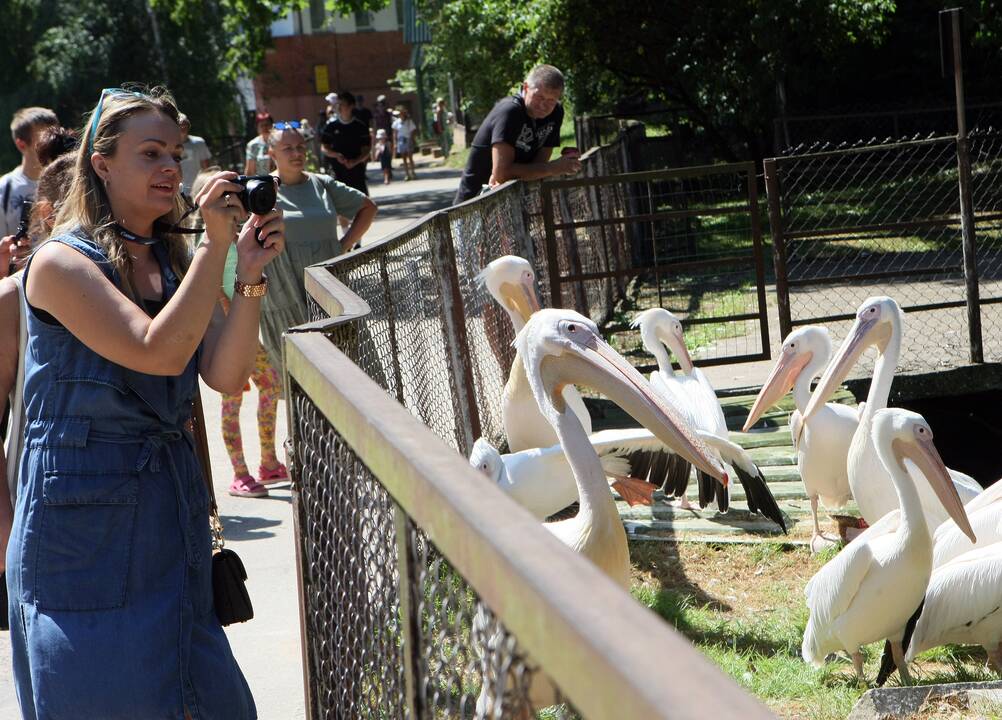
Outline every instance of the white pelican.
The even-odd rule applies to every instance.
[[[623,589],[628,591],[631,568],[626,534],[607,483],[605,471],[580,421],[563,398],[562,390],[569,382],[585,385],[605,394],[664,442],[706,473],[726,484],[726,472],[668,403],[653,392],[637,371],[602,340],[594,323],[573,311],[553,309],[537,311],[516,338],[516,345],[525,368],[529,385],[543,415],[554,429],[577,483],[580,509],[574,518],[544,525],[547,530],[572,549],[588,558]],[[537,672],[529,695],[537,707],[553,703],[552,686]],[[492,711],[495,682],[488,682],[478,700],[478,717]],[[486,624],[482,611],[474,621],[475,630],[482,630]],[[487,646],[496,641],[496,634]]]
[[[716,455],[733,468],[745,491],[749,510],[761,513],[778,524],[786,532],[785,520],[761,472],[747,453],[739,446],[730,442],[724,414],[713,388],[702,371],[694,366],[686,347],[681,322],[668,311],[661,308],[654,308],[641,312],[631,324],[639,328],[644,347],[657,359],[659,370],[651,373],[650,382],[655,391],[682,411],[689,422],[705,441],[714,436],[718,441],[713,444]],[[715,495],[720,512],[726,512],[729,506],[728,492],[697,471],[700,507],[705,507]],[[666,493],[680,497],[683,507],[689,507],[684,493],[688,482],[688,471],[678,476],[679,482],[672,488],[666,488]],[[681,370],[680,376],[675,374],[666,348],[670,349],[678,359]]]
[[[865,349],[872,346],[877,348],[878,354],[867,399],[859,414],[859,424],[852,441],[847,460],[848,479],[853,496],[865,521],[872,525],[897,506],[896,495],[888,473],[880,461],[871,439],[873,419],[876,412],[887,407],[890,390],[900,351],[903,316],[898,304],[891,297],[870,297],[859,307],[854,325],[820,380],[803,415],[805,422],[810,420],[844,379]],[[929,527],[936,528],[948,517],[926,483],[918,482],[917,486]],[[972,500],[981,490],[976,481],[960,472],[949,470],[950,475],[963,502]]]
[[[933,537],[933,570],[923,602],[909,621],[903,642],[908,662],[923,651],[942,644],[980,644],[987,650],[993,667],[1002,675],[998,657],[999,643],[1002,639],[995,626],[999,621],[997,606],[1002,596],[1002,499],[1002,482],[996,482],[968,503],[964,509],[978,542],[973,542],[951,518],[937,528]],[[878,686],[883,684],[896,667],[889,647],[885,647],[877,680]],[[917,624],[921,626],[921,634],[914,640]]]
[[[510,453],[557,446],[557,437],[552,427],[543,416],[529,386],[524,367],[517,350],[502,396],[502,421]],[[520,332],[529,319],[540,307],[535,291],[535,276],[530,263],[521,257],[508,255],[499,257],[486,265],[477,278],[509,316],[516,334]],[[624,474],[615,477],[614,487],[629,504],[652,504],[653,487],[649,484]],[[575,414],[588,434],[592,432],[591,417],[577,389],[572,385],[567,385],[562,392],[564,400]],[[566,481],[558,487],[542,491],[559,496],[568,495],[562,489],[574,489],[569,472],[565,469],[563,476]],[[567,503],[549,512],[547,517],[577,500],[576,495],[570,495]],[[519,502],[532,499],[523,493]],[[539,502],[548,507],[548,498],[543,498]],[[491,452],[482,443],[480,452]],[[479,454],[475,447],[473,455]],[[483,463],[472,463],[477,467]]]
[[[546,448],[535,448],[514,453],[501,454],[498,449],[483,438],[479,438],[475,443],[469,459],[470,464],[503,490],[540,520],[547,518],[566,508],[578,500],[577,485],[562,448],[559,444]],[[605,474],[614,478],[629,476],[631,463],[624,457],[600,452],[600,460]]]
[[[803,659],[820,667],[829,653],[842,649],[850,654],[858,677],[864,682],[861,646],[887,638],[904,682],[910,681],[903,659],[902,639],[908,619],[923,597],[932,570],[932,539],[914,480],[905,467],[906,460],[915,463],[946,511],[970,537],[974,538],[955,486],[933,443],[931,428],[919,414],[900,409],[882,409],[873,414],[871,426],[876,454],[889,475],[899,501],[900,510],[886,515],[851,542],[813,577],[805,589],[810,614],[802,645]]]
[[[754,402],[743,428],[746,433],[764,412],[775,404],[792,388],[796,409],[790,417],[790,429],[797,455],[797,466],[810,501],[813,522],[812,549],[816,540],[829,541],[822,533],[818,519],[818,501],[830,510],[842,507],[852,498],[846,465],[848,451],[859,422],[857,410],[838,403],[828,403],[818,410],[803,428],[802,415],[811,397],[811,382],[827,364],[831,356],[831,343],[827,329],[817,326],[807,326],[791,332],[783,342],[779,359]]]
[[[502,420],[510,451],[514,452],[534,448],[546,448],[557,444],[557,437],[553,429],[542,415],[528,385],[524,366],[517,353],[502,397]],[[530,263],[521,257],[508,255],[497,258],[484,267],[477,279],[482,282],[492,297],[507,312],[517,336],[534,312],[541,309],[535,291],[535,276]],[[590,415],[577,389],[569,384],[563,391],[564,399],[578,417],[587,434],[591,434],[592,426]]]
[[[962,554],[934,569],[927,587],[921,612],[907,647],[905,660],[910,662],[921,652],[945,644],[983,645],[994,670],[1002,675],[1002,543],[997,542]]]

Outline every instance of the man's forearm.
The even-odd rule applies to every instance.
[[[555,161],[550,161],[542,163],[513,163],[505,168],[493,170],[493,176],[499,184],[513,179],[528,180],[535,180],[561,174],[561,170]]]

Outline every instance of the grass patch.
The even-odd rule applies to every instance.
[[[684,635],[728,675],[768,705],[781,718],[801,720],[842,720],[865,690],[857,685],[849,658],[830,661],[822,670],[815,669],[800,659],[800,646],[808,615],[802,590],[811,576],[829,559],[830,553],[813,556],[805,549],[789,548],[777,542],[748,545],[718,545],[698,543],[631,543],[633,564],[632,593],[637,600],[654,611]],[[993,675],[986,670],[984,653],[978,648],[945,647],[925,653],[912,666],[913,675],[922,683],[993,680]],[[865,648],[867,678],[876,677],[882,645],[874,644]],[[925,709],[915,719],[941,717],[930,713],[939,708],[938,703]],[[957,708],[958,714],[944,717],[972,717]],[[888,684],[898,683],[896,674]]]
[[[457,149],[453,148],[445,162],[446,167],[457,169],[464,169],[468,160],[470,152],[470,148]]]

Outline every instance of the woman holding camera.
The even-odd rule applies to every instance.
[[[275,123],[269,142],[269,153],[277,168],[276,173],[281,181],[276,205],[285,212],[287,248],[269,270],[272,288],[263,305],[261,313],[262,340],[273,366],[283,374],[282,335],[288,328],[307,322],[307,296],[304,284],[304,268],[348,251],[359,243],[376,215],[377,207],[368,197],[326,175],[305,172],[307,146],[303,137],[293,123]],[[350,225],[339,241],[337,234],[339,216],[350,220]]]
[[[256,718],[254,701],[213,610],[209,500],[188,427],[199,375],[210,387],[230,393],[242,387],[253,363],[261,299],[268,287],[262,269],[284,249],[282,212],[249,217],[232,195],[241,191],[233,173],[219,173],[196,198],[205,224],[204,238],[192,254],[185,239],[175,232],[182,215],[178,110],[166,92],[140,93],[116,89],[104,91],[81,138],[74,177],[50,240],[35,251],[25,271],[28,335],[24,393],[27,423],[15,519],[7,556],[15,687],[24,717],[46,719],[188,717],[211,720]],[[236,240],[239,257],[234,304],[224,317],[216,299],[227,249]]]

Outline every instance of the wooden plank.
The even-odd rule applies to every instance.
[[[765,430],[756,430],[746,433],[733,431],[729,433],[729,439],[747,450],[764,447],[771,447],[792,446],[789,426],[784,424]]]
[[[748,454],[758,466],[796,465],[797,461],[797,452],[793,449],[792,443],[788,446],[779,446],[756,448],[749,449]]]

